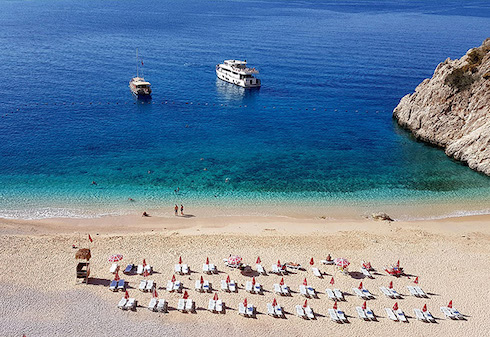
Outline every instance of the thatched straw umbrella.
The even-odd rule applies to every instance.
[[[90,249],[85,248],[81,248],[76,252],[75,257],[77,259],[84,259],[88,261],[91,257],[91,253]]]

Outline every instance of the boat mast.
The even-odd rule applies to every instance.
[[[137,73],[137,77],[139,77],[138,66],[138,48],[136,48],[136,63]]]

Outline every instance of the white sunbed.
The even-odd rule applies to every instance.
[[[268,315],[276,317],[276,314],[273,306],[272,303],[267,303],[267,311]]]
[[[228,283],[227,284],[226,280],[221,280],[221,290],[224,291],[229,292]]]
[[[414,286],[415,291],[418,293],[419,297],[423,297],[427,298],[428,297],[426,293],[418,286]]]
[[[282,295],[286,296],[290,296],[291,295],[289,287],[286,285],[282,285],[281,287]]]
[[[365,277],[372,278],[374,278],[372,274],[364,267],[361,267],[361,271]]]
[[[117,284],[117,288],[118,292],[119,290],[123,291],[125,290],[126,284],[124,279],[120,279]]]
[[[306,286],[302,284],[302,285],[299,286],[300,294],[305,297],[309,297],[310,296],[307,291]]]
[[[318,268],[314,267],[311,268],[314,275],[315,276],[320,278],[324,278],[323,277],[321,273]]]
[[[457,309],[453,308],[449,308],[449,309],[454,316],[458,319],[464,319],[464,317]]]
[[[173,284],[173,290],[179,292],[181,292],[182,287],[182,283],[179,281],[175,281]]]
[[[419,308],[415,308],[413,309],[416,319],[424,322],[427,322],[427,320],[422,311],[423,310],[417,309]]]
[[[256,267],[257,272],[260,274],[265,275],[266,273],[264,269],[261,264],[257,264]]]
[[[296,315],[301,318],[306,319],[307,317],[302,306],[300,305],[296,305]]]
[[[139,286],[138,290],[139,289],[141,291],[145,291],[147,282],[147,280],[141,280]]]
[[[365,310],[366,315],[370,320],[375,321],[376,319],[376,318],[372,310],[371,310],[368,306]]]
[[[374,299],[374,297],[367,289],[363,288],[361,290],[364,295],[365,293],[365,296],[369,299]]]
[[[156,286],[155,282],[153,281],[155,280],[148,280],[146,286],[145,291],[152,292],[153,290]]]
[[[110,273],[114,274],[119,268],[118,264],[117,263],[113,263],[110,269]]]
[[[124,309],[125,305],[127,301],[127,299],[123,297],[119,302],[117,306],[118,308],[123,309]]]
[[[366,294],[358,288],[352,288],[353,291],[355,295],[363,299],[368,299],[368,298],[367,294]]]
[[[408,322],[408,321],[404,313],[401,309],[397,309],[395,312],[399,320],[403,322]]]
[[[208,311],[213,312],[215,312],[216,306],[216,301],[212,299],[209,299],[208,310]]]
[[[152,266],[147,264],[144,268],[144,270],[145,270],[149,273],[147,274],[152,274],[153,272],[153,268]]]
[[[344,301],[345,299],[343,293],[343,292],[338,289],[333,289],[334,294],[337,300],[340,301]]]
[[[203,292],[203,288],[201,283],[199,279],[195,281],[195,290],[199,292]]]
[[[212,292],[212,286],[210,282],[206,280],[205,280],[203,284],[203,290],[206,292]]]
[[[246,316],[247,316],[246,309],[243,303],[241,301],[238,306],[238,311],[239,315]]]
[[[137,274],[139,275],[143,274],[144,269],[143,265],[138,265],[137,268]]]
[[[172,281],[168,281],[167,283],[166,290],[170,292],[173,292],[174,291],[173,288],[174,285]]]
[[[385,308],[385,310],[387,314],[388,318],[389,318],[394,321],[398,321],[398,318],[396,314],[395,316],[395,314],[391,308]]]
[[[246,283],[245,290],[250,293],[254,292],[253,291],[253,286],[251,281],[247,281]]]
[[[433,317],[429,311],[424,311],[423,314],[427,321],[432,322],[430,323],[435,323],[436,321],[434,317]]]
[[[217,273],[217,269],[215,265],[213,264],[209,264],[209,269],[210,273]]]
[[[231,280],[229,284],[228,284],[230,292],[236,292],[236,284],[234,280]]]
[[[458,319],[448,307],[442,307],[440,308],[441,310],[447,318],[454,319]]]
[[[188,312],[194,312],[194,301],[191,299],[187,299],[185,303],[185,310]]]
[[[402,295],[397,292],[397,291],[392,288],[388,288],[388,291],[392,294],[393,298],[400,298],[401,300],[402,296]]]
[[[355,307],[357,313],[359,318],[364,320],[368,320],[368,318],[364,310],[360,307]]]
[[[185,310],[185,300],[183,299],[179,299],[178,301],[177,310],[181,312],[184,312]]]
[[[337,300],[337,298],[332,290],[332,289],[327,288],[326,291],[326,293],[328,297],[331,300],[335,300],[333,301]]]
[[[129,298],[124,307],[125,310],[134,310],[136,306],[136,302],[135,298]]]
[[[157,306],[157,310],[160,312],[166,312],[167,308],[167,302],[163,299],[159,299],[158,302]]]
[[[221,313],[223,313],[223,310],[224,308],[222,300],[217,300],[216,303],[216,312]]]
[[[250,317],[254,317],[255,315],[255,307],[253,306],[248,306],[246,310],[248,316]]]
[[[340,310],[337,310],[337,315],[341,321],[346,323],[348,322],[347,317],[346,317],[344,312]]]
[[[316,297],[316,294],[315,289],[310,286],[307,286],[306,289],[309,296],[309,297],[314,298]]]
[[[283,295],[281,287],[279,284],[275,284],[273,285],[274,291],[274,293],[281,295]]]
[[[116,280],[112,280],[109,287],[109,290],[113,291],[117,291],[117,286],[118,282]]]
[[[407,286],[407,288],[412,296],[419,297],[421,296],[419,294],[413,286]]]
[[[276,305],[274,308],[275,313],[277,317],[281,318],[284,317],[284,313],[281,306],[280,305]]]
[[[210,274],[209,265],[210,264],[203,264],[203,272],[207,274]]]
[[[312,309],[308,306],[304,308],[305,313],[308,318],[308,319],[313,320],[315,319],[315,315]]]
[[[157,307],[158,299],[153,297],[152,297],[149,303],[148,308],[149,310],[153,311],[157,311]]]
[[[328,311],[329,315],[331,320],[338,323],[342,323],[341,319],[338,317],[337,312],[335,309],[329,308]]]
[[[182,265],[180,264],[175,264],[174,268],[174,272],[178,274],[182,274]]]
[[[183,264],[182,267],[182,274],[190,274],[190,269],[187,264]]]
[[[282,274],[282,272],[276,264],[273,264],[271,267],[271,273],[277,274],[279,274],[277,275]]]
[[[258,283],[257,282],[254,286],[254,292],[257,294],[261,294],[262,292],[262,286]]]
[[[394,294],[391,292],[390,292],[388,288],[384,287],[382,287],[378,288],[381,290],[384,295],[390,298],[394,298]]]

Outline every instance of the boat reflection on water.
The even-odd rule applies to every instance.
[[[257,96],[260,90],[260,87],[252,88],[246,88],[242,87],[223,81],[219,79],[216,79],[216,91],[220,97],[226,100],[238,102],[239,101],[243,101],[244,104],[248,101],[253,101],[255,96]]]

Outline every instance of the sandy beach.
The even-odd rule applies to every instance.
[[[149,217],[131,216],[88,219],[0,220],[2,272],[0,278],[1,317],[0,336],[60,336],[75,335],[96,336],[149,334],[175,336],[232,335],[267,336],[279,335],[298,336],[322,335],[337,336],[395,335],[402,336],[431,336],[454,335],[483,336],[490,328],[486,312],[490,298],[486,285],[490,277],[490,234],[487,215],[422,221],[375,221],[367,219],[331,220],[316,218],[237,216],[204,217],[196,213],[194,217]],[[142,263],[143,258],[154,267],[154,274],[148,277],[156,281],[158,296],[169,301],[169,312],[164,314],[146,310],[152,294],[137,291],[141,275],[121,275],[128,283],[128,293],[138,301],[137,311],[123,311],[115,307],[124,293],[108,291],[108,285],[113,276],[109,271],[108,257],[116,252],[125,256],[121,265]],[[225,266],[221,260],[231,254],[241,254],[245,263],[255,267],[255,261],[259,255],[267,272],[277,260],[302,263],[306,270],[291,273],[283,278],[293,292],[291,297],[274,296],[272,284],[280,282],[280,277],[272,274],[255,277],[265,289],[262,295],[245,293],[244,284],[252,278]],[[173,274],[173,266],[181,256],[193,272],[189,275],[176,277],[181,281],[198,308],[194,314],[179,313],[176,309],[181,294],[167,293],[163,288]],[[88,234],[93,238],[90,281],[88,285],[75,285],[75,251],[71,246],[89,247]],[[349,323],[340,325],[329,320],[327,309],[334,305],[325,293],[333,276],[336,288],[344,290],[346,301],[337,304],[348,315]],[[305,303],[298,291],[305,277],[318,294],[318,298],[307,301],[316,314],[316,321],[303,320],[295,315],[294,306]],[[361,282],[376,297],[367,304],[379,318],[377,322],[360,321],[354,308],[364,303],[351,290]],[[219,315],[206,311],[208,301],[214,294],[195,292],[193,283],[202,276],[213,285],[214,291],[226,304],[226,313]],[[390,280],[403,298],[396,302],[408,317],[409,323],[391,322],[383,309],[393,307],[396,301],[382,295],[379,286],[388,286]],[[349,275],[343,275],[334,267],[319,264],[329,253],[334,257],[345,257],[351,262]],[[447,320],[439,309],[450,301],[467,319],[459,321]],[[274,297],[285,309],[286,319],[278,319],[267,315],[266,306]],[[240,317],[237,312],[238,304],[245,299],[257,307],[256,319]],[[438,323],[423,323],[414,318],[413,308],[422,308],[425,303]],[[430,295],[426,300],[410,296],[406,286],[411,285],[418,275],[421,288]],[[409,276],[393,277],[383,271],[383,266],[394,264],[398,259]],[[228,276],[237,281],[238,293],[227,293],[219,290],[220,281]],[[373,279],[365,279],[360,272],[360,260],[371,261],[376,271]],[[218,266],[219,273],[209,276],[202,273],[202,265],[207,257]],[[314,276],[308,263],[313,256],[316,266],[326,275],[321,279]]]

